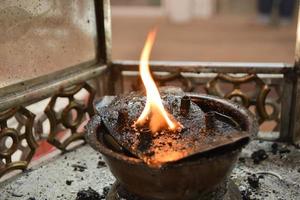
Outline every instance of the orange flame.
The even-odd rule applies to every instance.
[[[151,75],[149,65],[149,59],[150,55],[156,36],[156,28],[155,30],[150,31],[147,37],[147,39],[140,58],[140,62],[139,69],[142,81],[146,89],[147,99],[145,107],[142,113],[134,125],[141,126],[149,122],[149,126],[153,134],[154,133],[163,129],[168,128],[173,131],[181,127],[180,123],[175,120],[164,108],[159,92]]]

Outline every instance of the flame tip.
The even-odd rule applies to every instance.
[[[164,108],[159,92],[151,75],[149,65],[149,60],[150,54],[156,37],[157,29],[155,26],[148,34],[144,48],[143,48],[140,60],[140,64],[139,69],[142,81],[146,89],[147,99],[145,107],[142,113],[138,119],[135,123],[136,126],[143,125],[147,122],[149,122],[150,129],[154,133],[166,127],[172,130],[176,130],[179,125],[180,128],[180,123],[175,120]]]

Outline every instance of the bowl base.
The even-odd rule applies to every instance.
[[[239,190],[236,184],[231,180],[227,181],[225,181],[215,190],[204,196],[194,199],[196,200],[200,199],[203,200],[242,200],[242,198]],[[149,200],[130,193],[121,186],[119,182],[116,181],[112,186],[106,198],[108,200]]]

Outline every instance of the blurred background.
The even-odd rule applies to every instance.
[[[138,59],[147,33],[153,27],[158,27],[159,29],[157,40],[152,55],[152,60],[174,60],[207,61],[278,62],[286,62],[293,63],[294,59],[294,50],[296,34],[296,7],[297,2],[292,0],[183,0],[112,0],[112,13],[113,55],[113,59]]]
[[[111,0],[112,8],[112,59],[131,59],[138,60],[148,31],[155,26],[159,29],[157,38],[151,58],[153,60],[213,61],[269,62],[284,62],[293,63],[296,34],[296,0],[147,0]],[[17,1],[16,0],[0,1],[0,87],[3,87],[50,73],[84,62],[95,59],[96,39],[96,28],[93,1],[69,0],[33,0],[29,1],[23,0]]]

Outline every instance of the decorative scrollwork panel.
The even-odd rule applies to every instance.
[[[271,130],[278,130],[280,110],[280,86],[275,87],[267,84],[259,77],[255,74],[250,74],[238,76],[239,75],[219,74],[207,83],[206,88],[208,94],[216,95],[222,97],[235,101],[243,105],[248,108],[255,113],[257,117],[260,124],[262,124],[268,121],[273,121],[277,124]]]
[[[35,115],[25,108],[23,107],[18,107],[0,112],[0,173],[0,177],[9,172],[15,170],[24,170],[26,169],[34,154],[37,147],[37,144],[34,138],[32,131]]]
[[[77,85],[63,89],[57,94],[51,97],[25,107],[20,106],[6,110],[0,112],[0,178],[11,171],[16,170],[25,170],[32,159],[38,158],[50,151],[52,147],[46,144],[46,140],[52,145],[61,150],[66,151],[70,144],[78,140],[84,140],[84,125],[90,116],[94,114],[93,103],[95,95],[95,90],[87,83],[82,83]],[[37,151],[40,146],[44,150]]]
[[[86,83],[76,85],[65,89],[58,94],[52,97],[45,111],[50,123],[50,133],[47,141],[62,151],[66,151],[68,146],[73,142],[79,140],[84,140],[84,135],[83,124],[88,118],[94,114],[93,105],[93,100],[95,95],[95,91],[91,86]],[[80,95],[81,92],[85,92],[86,95]],[[85,98],[80,98],[80,96]]]

